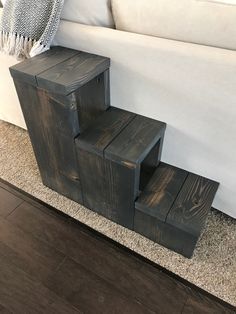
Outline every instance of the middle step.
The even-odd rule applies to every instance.
[[[120,109],[111,107],[97,119],[89,129],[75,140],[79,169],[83,200],[83,204],[87,207],[113,221],[130,229],[133,229],[135,206],[135,201],[153,174],[160,161],[163,142],[166,125],[165,123],[142,116]]]

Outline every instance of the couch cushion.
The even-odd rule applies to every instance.
[[[112,0],[112,7],[116,28],[120,30],[177,40],[236,50],[236,0],[147,0]]]
[[[82,24],[83,24],[108,27],[113,28],[114,26],[114,22],[112,17],[110,0],[65,0],[61,18],[65,20],[76,22]]]

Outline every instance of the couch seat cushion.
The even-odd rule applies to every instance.
[[[62,19],[83,24],[99,26],[114,28],[114,23],[111,11],[111,5],[110,0],[65,0],[64,6],[61,17]]]
[[[188,42],[236,50],[236,0],[147,0],[112,0],[112,7],[116,28],[120,30],[160,37]]]

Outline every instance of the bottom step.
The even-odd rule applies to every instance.
[[[206,219],[219,185],[218,183],[208,179],[164,163],[160,163],[153,176],[146,187],[137,200],[135,204],[135,210],[134,229],[135,231],[156,242],[189,258],[192,256],[195,246],[205,224]]]

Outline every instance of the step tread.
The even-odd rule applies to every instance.
[[[164,222],[165,222],[168,214],[177,196],[187,177],[188,172],[173,166],[164,163],[160,163],[155,172],[136,203],[136,208],[141,211],[151,216],[155,217]]]
[[[78,51],[58,46],[56,46],[45,52],[32,58],[30,58],[11,67],[10,68],[11,75],[16,78],[18,78],[32,85],[37,86],[37,81],[36,76],[43,72],[68,59],[78,54]]]
[[[93,79],[100,74],[107,70],[110,66],[110,59],[100,56],[79,51],[78,54],[60,63],[38,75],[37,76],[38,87],[54,92],[61,94],[67,95],[73,92]]]
[[[195,174],[189,173],[187,178],[174,203],[167,217],[166,223],[167,223],[188,233],[190,233],[196,236],[199,236],[204,226],[208,213],[210,209],[219,185],[218,183],[211,180]]]
[[[123,130],[105,150],[105,156],[106,158],[117,162],[121,164],[130,164],[131,167],[141,163],[145,157],[148,153],[163,135],[165,131],[166,125],[165,123],[145,117],[140,115],[136,115],[136,116]]]
[[[148,185],[137,200],[135,205],[136,209],[141,211],[165,223],[185,232],[198,237],[200,234],[205,223],[206,219],[219,185],[217,182],[172,166],[167,164],[161,163],[154,174]]]
[[[76,144],[79,148],[83,148],[87,151],[92,152],[98,155],[103,156],[104,150],[111,142],[126,126],[131,120],[135,118],[136,114],[117,108],[111,107],[96,120],[90,128],[86,130],[86,132],[80,135],[76,140]]]

